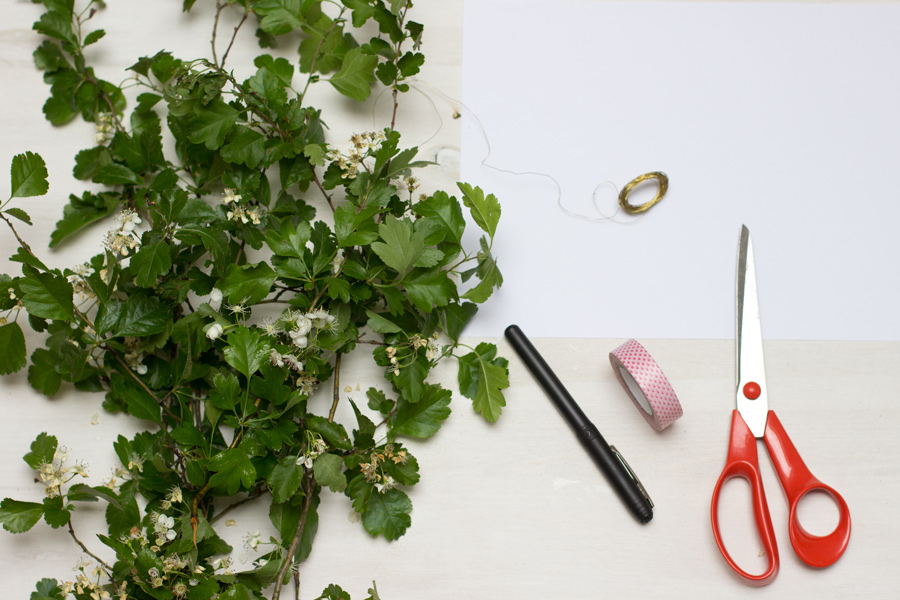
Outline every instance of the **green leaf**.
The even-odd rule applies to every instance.
[[[411,524],[410,513],[412,509],[412,504],[408,496],[400,490],[394,488],[381,493],[375,492],[371,494],[362,517],[364,528],[372,535],[382,535],[389,541],[395,540],[402,536]]]
[[[42,431],[32,443],[30,447],[31,451],[22,458],[32,469],[39,470],[40,466],[45,463],[52,463],[58,446],[58,439],[54,436]]]
[[[25,197],[40,196],[46,194],[49,188],[47,167],[43,159],[39,154],[29,152],[14,156],[11,163],[11,197]]]
[[[29,530],[40,520],[44,513],[44,509],[43,505],[38,503],[17,501],[6,497],[0,504],[0,522],[6,530],[12,533],[22,533]]]
[[[464,302],[462,303],[452,303],[444,307],[443,314],[444,325],[445,331],[450,339],[457,342],[465,326],[477,312],[478,306],[470,302]]]
[[[33,24],[33,29],[42,34],[59,40],[71,46],[77,46],[77,39],[74,33],[71,14],[66,15],[60,12],[50,10],[41,16],[39,20]]]
[[[456,299],[456,286],[449,277],[447,272],[440,269],[436,269],[417,274],[413,277],[408,278],[402,283],[412,303],[423,312],[430,312],[436,307],[441,307]]]
[[[61,385],[62,379],[57,369],[59,362],[54,354],[43,348],[38,348],[32,353],[31,360],[32,364],[28,367],[28,380],[32,387],[47,396],[52,396],[58,392]]]
[[[413,205],[413,211],[421,217],[416,223],[416,229],[424,232],[426,245],[434,245],[443,241],[449,242],[456,245],[460,245],[465,227],[465,221],[460,204],[456,198],[450,196],[444,192],[440,191],[425,199]]]
[[[209,149],[216,150],[222,146],[226,136],[233,128],[239,115],[238,110],[218,99],[205,106],[198,109],[197,114],[189,123],[190,133],[189,140],[194,143],[203,144]]]
[[[331,584],[324,589],[318,600],[351,600],[351,595],[335,584]]]
[[[0,346],[3,350],[0,353],[0,375],[6,375],[18,371],[26,365],[26,345],[22,328],[15,322],[0,326]]]
[[[84,39],[83,44],[85,47],[95,43],[101,39],[105,36],[105,31],[102,29],[98,29],[87,34]]]
[[[399,389],[403,398],[409,402],[414,403],[418,402],[424,394],[426,389],[426,385],[425,380],[429,371],[429,363],[423,353],[417,353],[414,360],[410,361],[408,357],[401,358],[403,365],[399,370],[399,375],[395,376],[392,374],[388,376]]]
[[[253,305],[264,299],[270,292],[277,276],[274,270],[265,262],[261,262],[254,265],[229,265],[226,276],[218,281],[217,287],[228,299],[231,304],[243,303],[249,305]]]
[[[22,270],[25,275],[18,283],[23,294],[22,301],[30,315],[46,319],[69,320],[74,319],[73,288],[66,278],[50,272],[39,273],[35,268],[25,265]]]
[[[131,336],[142,337],[153,335],[162,332],[167,326],[169,315],[167,311],[156,296],[146,296],[140,292],[129,296],[123,306],[115,327],[113,337]]]
[[[471,352],[459,358],[459,367],[458,380],[461,393],[468,398],[472,399],[474,409],[491,422],[496,421],[506,403],[501,390],[509,386],[507,366],[509,362],[500,357],[496,357],[497,348],[494,344],[481,343]]]
[[[162,425],[161,407],[153,396],[133,379],[132,375],[124,375],[115,372],[110,375],[110,387],[109,396],[123,402],[128,413],[137,418],[147,420]]]
[[[110,163],[98,169],[92,179],[93,182],[111,186],[122,185],[144,185],[144,180],[140,176],[126,166],[118,163]]]
[[[65,506],[62,497],[58,496],[51,498],[45,498],[43,502],[44,508],[44,519],[46,523],[55,529],[63,526],[69,523],[70,519],[70,512]]]
[[[450,413],[451,392],[437,385],[426,384],[424,394],[417,402],[411,403],[401,399],[395,415],[390,422],[392,436],[404,436],[423,439],[432,436],[440,429],[442,421],[446,420]]]
[[[393,408],[394,402],[387,399],[384,392],[373,387],[372,387],[367,390],[368,406],[373,410],[377,411],[383,415],[388,415]]]
[[[303,23],[304,2],[300,0],[257,0],[253,5],[253,10],[260,19],[260,29],[272,35],[284,35],[299,28]]]
[[[294,67],[292,63],[284,58],[274,58],[268,54],[264,54],[254,58],[254,65],[258,68],[264,68],[276,76],[284,87],[288,87],[291,85],[294,71]]]
[[[228,411],[233,410],[237,404],[241,390],[240,382],[237,377],[232,373],[217,373],[213,379],[213,389],[209,396],[209,401],[216,407]]]
[[[366,312],[369,318],[366,325],[374,332],[384,334],[397,333],[403,331],[403,328],[399,325],[390,320],[388,314],[379,314],[367,309]]]
[[[321,144],[308,144],[303,148],[303,153],[309,160],[313,164],[320,166],[325,166],[326,162],[325,151]]]
[[[424,251],[424,236],[419,232],[414,232],[410,221],[406,219],[399,219],[389,214],[383,223],[379,224],[379,235],[384,242],[375,242],[370,245],[372,249],[386,265],[397,271],[402,278],[417,261]]]
[[[281,459],[266,479],[272,494],[272,499],[274,503],[282,503],[286,502],[297,493],[303,480],[304,470],[302,466],[297,464],[297,455],[288,455]]]
[[[236,129],[229,141],[221,150],[222,158],[228,162],[243,164],[251,168],[255,168],[264,160],[266,151],[265,138],[261,133],[242,125],[235,125]]]
[[[373,218],[384,209],[377,203],[369,203],[363,209],[359,209],[353,204],[349,202],[338,207],[335,211],[334,216],[335,226],[334,230],[339,247],[348,247],[358,245],[367,245],[379,238],[379,227]]]
[[[123,484],[120,488],[119,503],[111,503],[106,507],[105,516],[109,529],[110,536],[114,539],[119,537],[128,535],[132,527],[139,525],[141,518],[140,511],[135,496],[135,483],[132,481]]]
[[[495,261],[488,250],[487,243],[484,237],[481,238],[482,251],[479,255],[476,272],[480,280],[479,284],[464,293],[462,297],[477,303],[483,303],[491,296],[495,287],[501,287],[503,279]]]
[[[270,345],[258,330],[242,326],[229,334],[227,338],[228,347],[224,351],[226,361],[233,367],[247,377],[248,381],[252,375],[258,371],[263,361],[267,359],[270,351]]]
[[[345,429],[341,424],[329,421],[323,417],[316,415],[307,415],[306,420],[306,425],[309,430],[319,434],[329,443],[336,448],[344,450],[349,450],[352,445]]]
[[[36,585],[36,591],[31,593],[30,600],[64,600],[64,595],[61,588],[55,579],[43,578]]]
[[[326,486],[333,492],[341,493],[347,488],[347,481],[346,476],[343,472],[343,460],[340,456],[329,453],[324,453],[317,457],[313,464],[314,473],[316,481],[319,485]]]
[[[87,225],[111,214],[121,201],[117,195],[109,193],[93,194],[86,191],[81,198],[74,195],[69,196],[70,203],[64,207],[63,218],[57,222],[55,231],[51,234],[50,247],[55,247],[66,238],[72,235]]]
[[[355,100],[362,101],[366,100],[371,93],[371,85],[375,78],[374,72],[379,60],[376,56],[364,54],[360,48],[353,48],[346,53],[343,59],[341,69],[328,80],[340,93]]]
[[[212,457],[209,462],[209,469],[215,473],[208,481],[212,487],[224,486],[228,495],[235,495],[240,488],[249,489],[253,484],[256,478],[256,470],[245,450],[239,447],[221,452]]]
[[[110,154],[109,149],[104,146],[98,146],[93,148],[80,151],[75,158],[75,165],[73,168],[73,176],[80,180],[89,180],[103,167],[113,162]]]
[[[168,273],[172,267],[171,252],[169,244],[165,240],[161,239],[155,242],[142,246],[130,260],[130,269],[135,275],[135,283],[142,287],[154,287],[159,277]]]
[[[483,191],[478,187],[474,187],[466,183],[458,183],[458,187],[463,193],[463,202],[469,208],[473,218],[478,226],[487,233],[493,239],[501,213],[501,208],[499,203],[495,196],[491,194],[485,197]]]
[[[30,216],[23,210],[19,208],[15,207],[11,207],[4,210],[3,212],[8,215],[13,217],[29,225],[33,225]]]

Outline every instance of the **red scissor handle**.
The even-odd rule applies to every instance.
[[[837,561],[845,551],[849,541],[851,526],[849,510],[842,496],[832,488],[824,484],[813,476],[804,463],[774,412],[769,410],[764,439],[785,492],[790,509],[789,520],[789,530],[791,542],[796,553],[804,562],[814,567],[826,567]],[[834,531],[824,536],[817,536],[809,533],[800,524],[797,509],[799,503],[803,496],[814,491],[821,491],[831,496],[839,510],[839,521]]]
[[[712,528],[718,548],[733,571],[751,585],[761,586],[770,583],[777,574],[779,566],[779,557],[772,524],[759,471],[756,439],[749,429],[738,411],[733,410],[729,449],[725,467],[720,476],[713,492],[711,511]],[[747,480],[751,487],[754,517],[763,547],[767,557],[768,565],[764,573],[757,575],[750,574],[739,567],[729,554],[720,535],[718,519],[718,508],[719,496],[722,485],[732,477],[741,477]]]

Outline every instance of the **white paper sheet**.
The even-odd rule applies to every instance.
[[[534,337],[733,338],[735,267],[740,224],[749,226],[754,245],[765,339],[900,340],[898,250],[900,142],[900,6],[879,4],[791,4],[704,2],[621,2],[469,0],[465,4],[462,178],[498,195],[503,211],[494,251],[506,282],[467,328],[466,335],[498,336],[512,322]],[[670,177],[668,196],[642,219],[630,225],[588,222],[567,216],[557,206],[557,190],[547,177],[500,173],[481,164],[488,152],[486,138],[491,148],[485,165],[519,172],[534,171],[552,175],[560,184],[564,206],[592,216],[591,195],[596,185],[610,179],[620,188],[642,173],[661,169]],[[609,213],[617,205],[613,188],[598,188],[598,200]],[[635,202],[648,199],[652,190],[645,188]]]

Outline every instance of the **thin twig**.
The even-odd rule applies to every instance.
[[[334,418],[340,398],[340,376],[339,378],[342,353],[338,352],[335,359],[334,381],[333,394],[333,401],[331,409],[329,413],[328,421],[333,422]]]
[[[244,504],[261,497],[267,490],[265,487],[260,487],[260,495],[249,496],[226,507],[220,512],[209,519],[208,522],[212,524],[217,521],[223,516],[232,510]]]
[[[304,481],[304,490],[305,494],[303,507],[294,536],[292,540],[283,562],[275,578],[275,586],[273,591],[272,600],[279,600],[284,578],[287,572],[292,566],[295,555],[304,531],[312,498],[313,483],[311,472],[307,469]],[[299,579],[295,584],[299,588]]]
[[[234,32],[225,52],[222,58],[221,66],[223,67],[235,41],[237,34],[241,27],[247,19],[250,11],[245,9],[243,16],[241,20],[238,25],[234,28]]]
[[[225,5],[217,0],[216,5],[216,12],[213,27],[211,41],[211,45],[213,60],[214,64],[219,65],[216,50],[216,46],[217,30],[221,13],[224,9]]]
[[[109,575],[111,575],[113,571],[112,567],[89,550],[78,538],[75,533],[70,519],[68,524],[68,528],[70,535],[76,543],[82,550],[85,553],[96,561],[107,570]]]

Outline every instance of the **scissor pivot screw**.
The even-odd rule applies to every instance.
[[[751,381],[744,385],[743,389],[743,393],[746,398],[750,400],[754,400],[760,397],[761,393],[761,387],[755,382]]]

